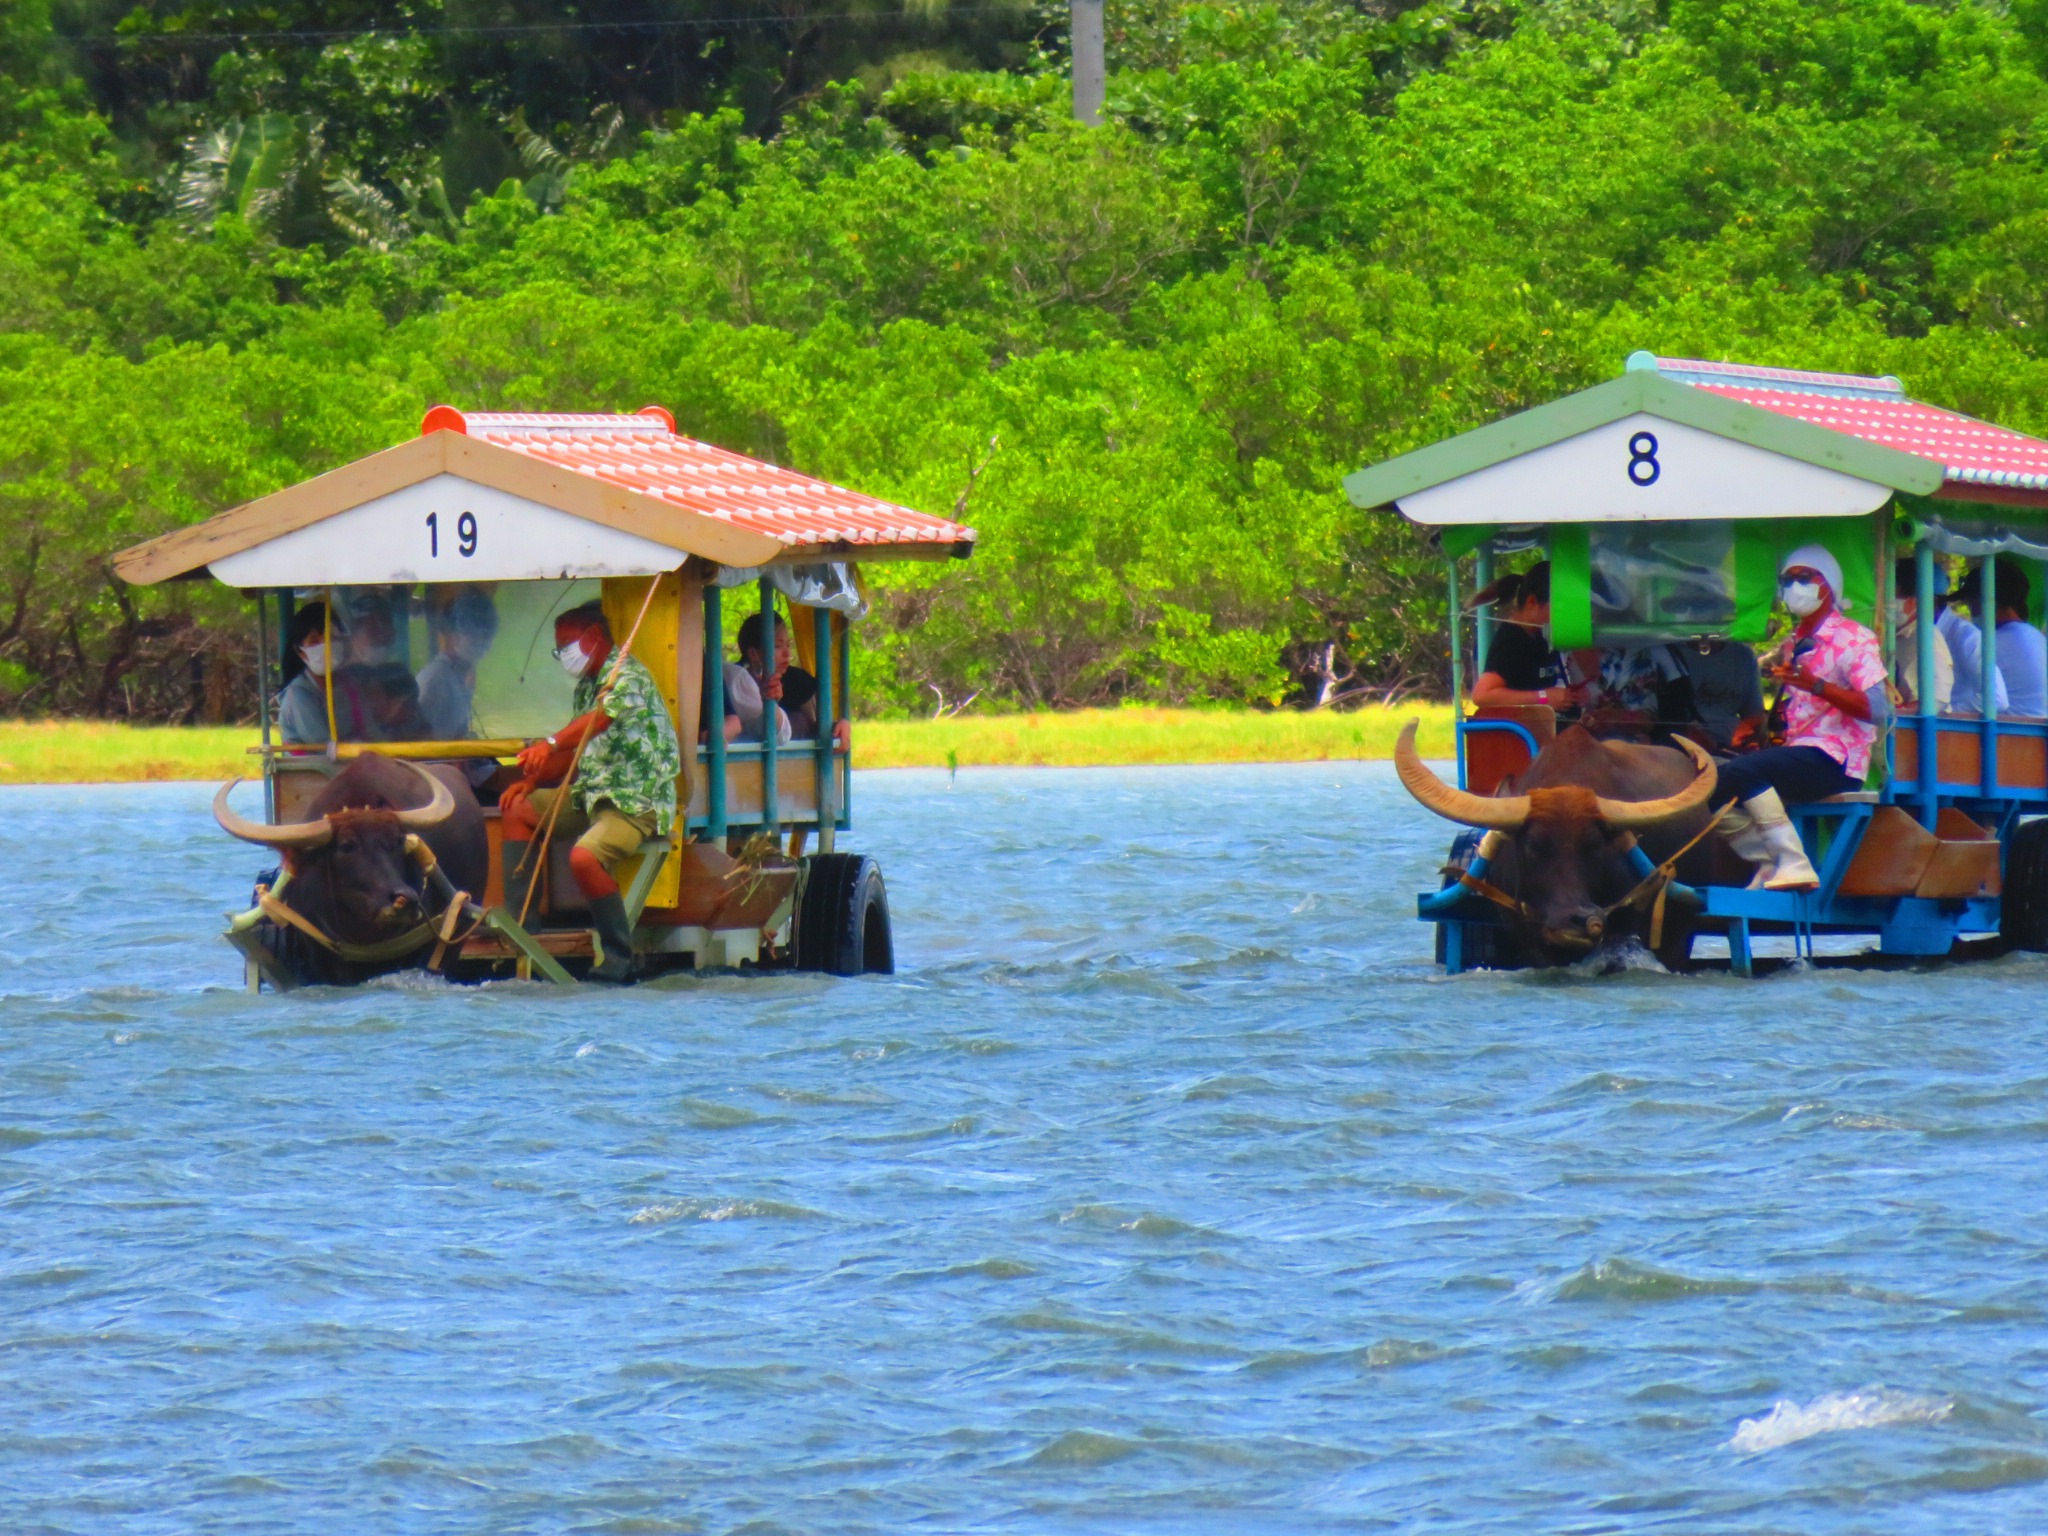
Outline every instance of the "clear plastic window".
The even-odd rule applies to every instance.
[[[557,614],[601,595],[599,581],[581,579],[540,582],[334,588],[332,595],[334,724],[338,740],[366,742],[407,742],[529,738],[546,734],[571,717],[574,683],[555,660],[552,621]],[[287,682],[278,715],[287,741],[314,742],[326,740],[325,702],[317,677]],[[328,595],[320,589],[299,593],[299,608],[316,605]]]
[[[1735,619],[1734,526],[1730,521],[1677,523],[1653,522],[1593,525],[1589,530],[1592,622],[1595,639],[1666,640],[1726,634]]]

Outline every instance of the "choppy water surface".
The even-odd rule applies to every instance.
[[[1446,842],[1379,767],[867,775],[858,787],[859,845],[884,860],[904,967],[897,978],[673,981],[622,993],[425,985],[250,1000],[214,929],[259,862],[210,828],[202,787],[2,791],[11,887],[0,971],[0,1526],[25,1531],[1685,1530],[1930,1532],[2037,1529],[2048,1506],[2043,1198],[2048,1179],[2048,964],[2021,958],[1916,973],[1812,972],[1769,978],[1438,977],[1411,905]]]

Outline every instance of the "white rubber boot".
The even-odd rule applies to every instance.
[[[1791,821],[1776,790],[1766,790],[1744,803],[1768,849],[1771,866],[1764,879],[1763,888],[1776,891],[1809,891],[1818,888],[1818,877],[1806,854],[1797,829]]]
[[[1730,809],[1720,824],[1730,846],[1737,855],[1756,867],[1746,889],[1761,890],[1776,868],[1772,850],[1756,820],[1738,803]]]

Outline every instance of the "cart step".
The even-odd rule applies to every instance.
[[[556,958],[590,959],[594,953],[593,937],[588,929],[535,932],[530,937],[539,947]],[[522,952],[506,939],[491,933],[477,933],[463,943],[460,953],[464,960],[518,960]]]

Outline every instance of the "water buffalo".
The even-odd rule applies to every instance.
[[[1489,798],[1447,786],[1423,764],[1415,748],[1416,725],[1411,721],[1397,741],[1396,765],[1403,786],[1427,808],[1448,819],[1490,832],[1483,847],[1491,862],[1485,879],[1518,905],[1501,913],[1524,961],[1538,965],[1571,963],[1607,942],[1640,931],[1641,913],[1632,908],[1612,909],[1641,879],[1628,853],[1636,836],[1653,862],[1677,853],[1706,823],[1717,778],[1713,762],[1701,748],[1681,738],[1680,749],[1599,740],[1577,725],[1560,732],[1521,776]],[[1716,832],[1691,849],[1677,866],[1679,880],[1702,883],[1730,858]]]
[[[237,780],[221,787],[214,800],[215,819],[232,836],[280,851],[286,876],[279,899],[333,940],[353,948],[379,946],[419,928],[431,905],[419,864],[405,851],[407,833],[418,833],[455,887],[480,898],[488,873],[488,845],[483,815],[461,774],[444,765],[418,766],[367,752],[343,769],[311,803],[308,821],[274,825],[249,822],[226,804]],[[287,940],[281,930],[276,951],[304,979],[343,983],[422,961],[426,949],[372,960],[336,956],[294,932]]]

